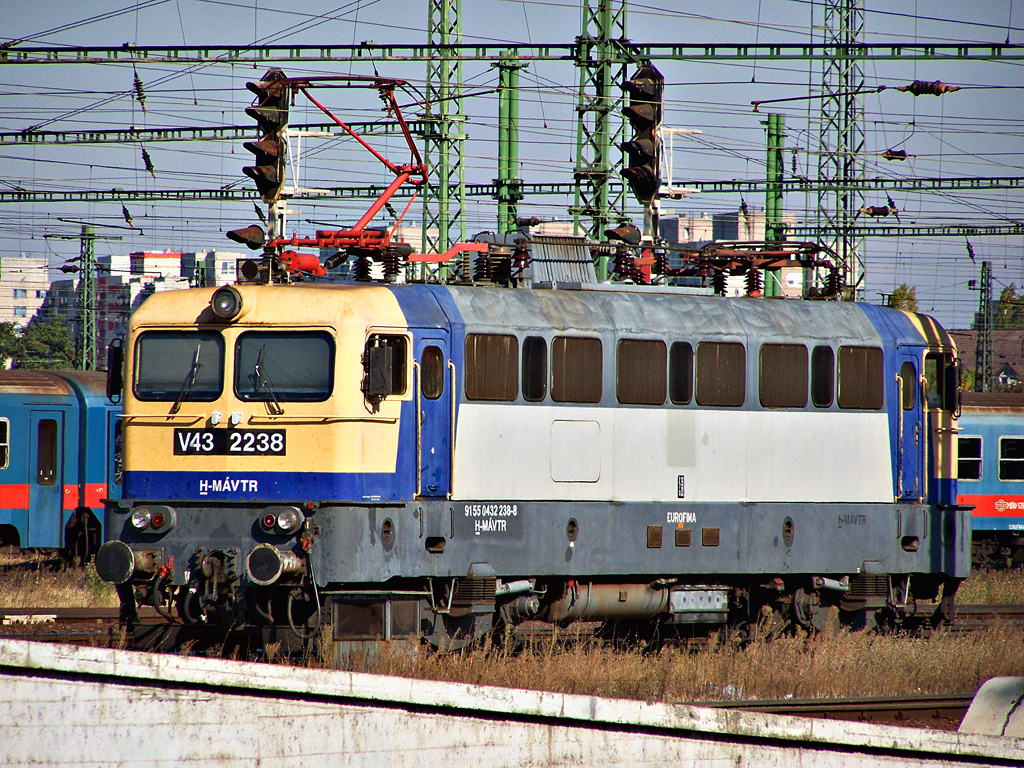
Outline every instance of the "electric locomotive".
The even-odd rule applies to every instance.
[[[395,235],[411,201],[387,228],[368,226],[404,183],[423,189],[428,175],[394,94],[402,80],[342,77],[356,87],[375,87],[405,136],[411,159],[399,165],[374,152],[395,179],[352,228],[282,237],[283,124],[290,100],[309,91],[314,81],[271,70],[249,88],[265,140],[248,146],[264,164],[246,169],[270,207],[268,240],[258,225],[228,234],[264,256],[239,264],[240,284],[153,294],[132,316],[124,348],[124,497],[106,505],[107,542],[96,557],[98,574],[118,587],[125,621],[134,625],[136,605],[152,605],[171,622],[314,634],[325,615],[339,644],[422,636],[435,645],[455,645],[528,621],[599,621],[653,635],[728,630],[744,636],[756,625],[822,627],[835,613],[854,626],[950,619],[956,586],[970,571],[970,517],[957,503],[955,424],[959,370],[952,338],[929,317],[845,302],[720,298],[669,286],[640,286],[652,271],[669,278],[666,261],[630,255],[642,238],[636,227],[613,230],[621,244],[593,244],[578,238],[479,237],[440,254],[416,254]],[[782,242],[744,252],[716,242],[713,253],[695,252],[676,276],[709,275],[718,287],[741,263],[754,295],[761,271],[796,261],[809,272],[829,269],[825,295],[839,297],[843,277],[818,246]],[[405,260],[448,263],[444,280],[401,284]],[[355,284],[314,283],[347,259],[354,259]],[[616,263],[617,284],[597,283],[591,250]],[[292,250],[303,245],[329,251],[326,260]],[[364,140],[310,96],[309,100],[367,147]],[[374,263],[381,265],[385,282],[371,283]],[[107,364],[112,376],[123,370],[117,355]]]
[[[958,440],[958,488],[960,504],[972,507],[973,545],[973,565],[1002,568],[1024,566],[1024,393],[964,392],[962,396],[962,412],[959,423],[961,431]]]
[[[124,347],[124,498],[106,506],[107,542],[96,562],[102,578],[118,585],[125,608],[151,603],[180,622],[284,628],[306,636],[328,614],[337,640],[370,640],[422,635],[439,646],[531,620],[564,624],[578,619],[633,624],[669,633],[717,626],[743,632],[766,617],[793,625],[823,627],[834,607],[853,626],[950,617],[956,585],[970,573],[970,512],[957,504],[955,423],[958,371],[953,341],[934,319],[862,304],[696,296],[670,288],[586,285],[510,288],[426,284],[238,285],[154,294],[133,315]]]

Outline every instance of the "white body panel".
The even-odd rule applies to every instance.
[[[576,407],[463,403],[459,407],[454,470],[454,497],[464,499],[571,500],[618,501],[893,502],[893,484],[886,413],[636,408]],[[682,500],[679,495],[679,476],[684,477]]]

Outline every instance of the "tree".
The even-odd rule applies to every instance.
[[[1024,328],[1024,297],[1017,294],[1015,283],[1011,284],[1001,291],[995,313],[994,327],[999,329],[1014,328]]]
[[[0,324],[0,368],[6,368],[9,360],[13,360],[19,349],[19,335],[17,325],[13,322],[7,321]]]
[[[70,328],[62,316],[45,321],[33,320],[22,330],[17,352],[14,358],[16,367],[26,369],[66,369],[75,367],[75,347]]]
[[[892,308],[916,313],[918,309],[916,298],[916,287],[911,287],[904,283],[893,290],[889,297],[888,306]]]

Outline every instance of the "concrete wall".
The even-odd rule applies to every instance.
[[[7,765],[94,766],[349,766],[619,766],[806,766],[1011,765],[1024,754],[1024,740],[888,727],[464,685],[226,661],[0,640],[0,761]]]

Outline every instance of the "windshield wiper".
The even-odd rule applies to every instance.
[[[183,381],[177,397],[170,410],[171,415],[178,412],[185,397],[194,385],[199,371],[202,367],[200,363],[201,344],[198,344],[195,352],[191,368]]]
[[[268,403],[268,409],[274,415],[280,415],[284,413],[284,409],[280,404],[269,378],[263,373],[263,365],[266,348],[266,345],[263,345],[258,355],[257,360],[254,366],[255,384],[255,390],[254,394],[258,395],[260,388],[264,386],[271,399]]]

